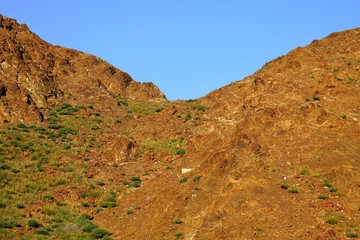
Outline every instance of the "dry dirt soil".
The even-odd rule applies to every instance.
[[[71,143],[73,148],[92,143],[96,145],[89,151],[57,152],[56,161],[67,162],[79,167],[87,160],[76,180],[46,188],[47,193],[52,194],[53,202],[61,202],[93,217],[92,222],[111,232],[111,239],[318,239],[349,239],[360,234],[360,28],[333,33],[321,40],[315,40],[306,47],[300,47],[266,64],[252,75],[214,91],[201,98],[179,101],[169,101],[153,83],[137,83],[126,73],[98,58],[85,53],[52,45],[43,41],[24,25],[3,16],[0,22],[0,126],[4,131],[20,124],[49,127],[55,114],[67,126],[77,131]],[[21,226],[16,230],[4,228],[0,233],[9,238],[52,239],[51,230],[49,235],[36,233],[26,225],[26,221],[35,216],[46,224],[48,216],[40,209],[44,199],[36,203],[26,199],[26,212],[17,219]],[[98,192],[105,195],[112,191],[116,193],[115,205],[109,208],[86,194],[93,191],[88,182],[93,182]],[[54,174],[65,174],[56,168],[50,166],[40,173],[43,178],[52,179]],[[60,116],[64,103],[79,107],[78,111]],[[13,204],[5,197],[6,184],[1,184],[1,198],[8,205]],[[22,158],[27,159],[26,152],[22,152]]]

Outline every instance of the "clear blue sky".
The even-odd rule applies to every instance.
[[[0,14],[16,19],[21,23],[26,23],[31,30],[47,41],[53,44],[76,49],[98,56],[120,69],[129,73],[137,82],[153,82],[165,93],[169,100],[197,98],[223,86],[252,74],[267,62],[299,46],[305,46],[313,40],[322,38],[333,32],[360,27],[360,0],[300,0],[296,1],[286,0],[164,0],[63,0],[59,1],[43,0],[0,0]]]

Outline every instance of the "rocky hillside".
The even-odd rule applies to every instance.
[[[95,57],[75,51],[49,45],[14,20],[3,17],[0,26],[2,42],[2,63],[0,83],[2,125],[0,137],[0,188],[0,235],[8,238],[49,239],[316,239],[346,239],[359,236],[360,230],[360,28],[332,34],[305,47],[297,49],[268,63],[253,75],[224,87],[196,100],[168,102],[154,85],[136,83],[126,74]]]
[[[67,49],[49,44],[30,31],[26,25],[18,23],[14,20],[0,15],[0,38],[1,43],[0,56],[1,65],[0,70],[0,122],[17,121],[21,120],[30,121],[42,121],[44,112],[41,110],[65,100],[80,103],[90,103],[94,105],[101,105],[104,110],[108,110],[113,103],[122,98],[137,101],[164,101],[165,97],[153,83],[139,83],[133,80],[128,74],[117,69],[99,58],[71,49]]]

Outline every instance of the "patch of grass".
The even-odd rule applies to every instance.
[[[7,219],[3,220],[0,220],[0,228],[5,228],[10,229],[16,227],[21,227],[21,225],[16,221],[12,219]]]
[[[288,189],[290,193],[298,193],[298,189],[294,187],[291,187]]]
[[[129,187],[138,188],[141,186],[142,180],[141,181],[140,177],[136,176],[134,176],[130,178],[131,182],[129,182],[125,181],[124,184],[125,185]]]
[[[185,117],[184,122],[185,122],[189,121],[192,117],[191,114],[187,114]]]
[[[288,189],[289,188],[289,184],[287,183],[283,183],[279,186],[283,189]]]
[[[150,140],[146,140],[142,142],[142,146],[147,149],[147,151],[153,152],[159,155],[167,154],[172,155],[179,155],[181,156],[185,154],[186,150],[185,151],[186,143],[185,139],[184,137],[180,137],[176,139],[168,139]]]
[[[193,181],[199,181],[202,176],[201,175],[197,175],[193,177]]]
[[[100,128],[98,125],[94,124],[90,126],[90,129],[93,130],[99,130]]]
[[[185,177],[182,177],[179,181],[181,183],[185,183],[189,180]]]
[[[194,110],[201,111],[205,112],[206,108],[205,106],[201,105],[193,105],[192,108]]]
[[[143,115],[151,115],[162,111],[163,109],[163,105],[158,103],[132,103],[131,102],[130,107],[133,113],[135,113]]]
[[[329,199],[329,196],[325,195],[320,195],[319,194],[318,199],[324,200]]]
[[[40,223],[37,221],[33,219],[29,219],[31,220],[28,220],[27,225],[32,228],[36,228],[40,227]]]
[[[336,192],[337,190],[337,188],[331,183],[330,183],[328,179],[325,179],[323,182],[323,186],[327,187],[328,188],[330,192]]]
[[[346,237],[353,238],[357,238],[358,236],[359,235],[355,232],[347,231],[346,233]]]
[[[99,181],[95,183],[100,186],[104,186],[105,184],[106,183],[102,181]]]
[[[176,156],[177,155],[183,156],[186,152],[186,150],[181,148],[180,150],[179,148],[176,152]]]
[[[98,146],[97,137],[97,132],[89,132],[90,126],[100,121],[92,121],[87,111],[85,115],[74,107],[66,104],[60,106],[54,110],[49,109],[50,116],[42,126],[30,125],[23,123],[17,123],[8,127],[0,132],[0,187],[2,192],[0,202],[0,212],[0,238],[9,239],[20,239],[22,232],[27,232],[28,239],[93,239],[90,232],[81,231],[81,227],[85,223],[75,226],[76,230],[72,229],[71,234],[63,231],[69,225],[70,230],[74,219],[84,207],[99,206],[106,200],[108,208],[116,205],[115,197],[103,195],[109,191],[118,191],[117,187],[110,185],[105,188],[96,188],[94,183],[95,192],[90,186],[93,180],[83,176],[87,169],[87,162],[75,160],[82,157],[86,147],[90,143],[94,146]],[[90,205],[85,199],[77,203],[65,200],[61,202],[54,200],[55,191],[63,188],[62,184],[69,192],[58,192],[62,195],[59,199],[65,199],[77,189],[83,189],[86,193],[83,197],[92,197]],[[27,219],[23,207],[31,211],[31,207],[26,204],[30,201],[43,203],[40,211],[36,212],[36,219]],[[81,143],[73,140],[70,136],[75,136],[74,139],[81,139]],[[94,212],[100,212],[104,208],[97,208]],[[104,128],[111,127],[104,124]]]
[[[120,97],[118,97],[118,104],[117,102],[118,106],[129,106],[129,103],[124,99]]]
[[[333,216],[329,217],[326,221],[326,223],[333,225],[338,223],[339,220],[337,216]]]
[[[78,107],[74,107],[70,104],[68,103],[64,103],[59,106],[60,107],[55,108],[56,111],[61,115],[74,115],[74,113],[79,111],[79,108]]]
[[[310,170],[307,168],[305,168],[301,170],[300,173],[302,175],[306,175],[310,174]]]
[[[16,207],[19,209],[24,209],[25,207],[25,205],[20,203],[16,204]]]
[[[182,224],[183,222],[183,220],[179,219],[177,219],[173,222],[176,224]]]
[[[43,235],[47,236],[50,235],[50,234],[52,231],[53,230],[48,227],[43,227],[45,228],[38,229],[34,232],[39,235]]]
[[[91,233],[91,236],[96,239],[101,238],[103,238],[108,235],[111,235],[111,233],[107,230],[99,228],[95,228]]]
[[[176,232],[174,235],[176,239],[179,239],[184,237],[183,233],[179,232]]]
[[[313,96],[313,98],[314,101],[319,101],[320,99],[321,98],[317,95]]]

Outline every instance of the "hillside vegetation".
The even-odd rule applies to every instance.
[[[360,28],[331,34],[304,47],[300,47],[266,64],[252,75],[216,90],[199,99],[168,101],[153,83],[138,83],[127,74],[98,58],[78,51],[50,45],[39,38],[25,26],[3,16],[0,23],[1,50],[0,87],[0,238],[9,239],[238,239],[343,239],[357,238],[360,231]]]

